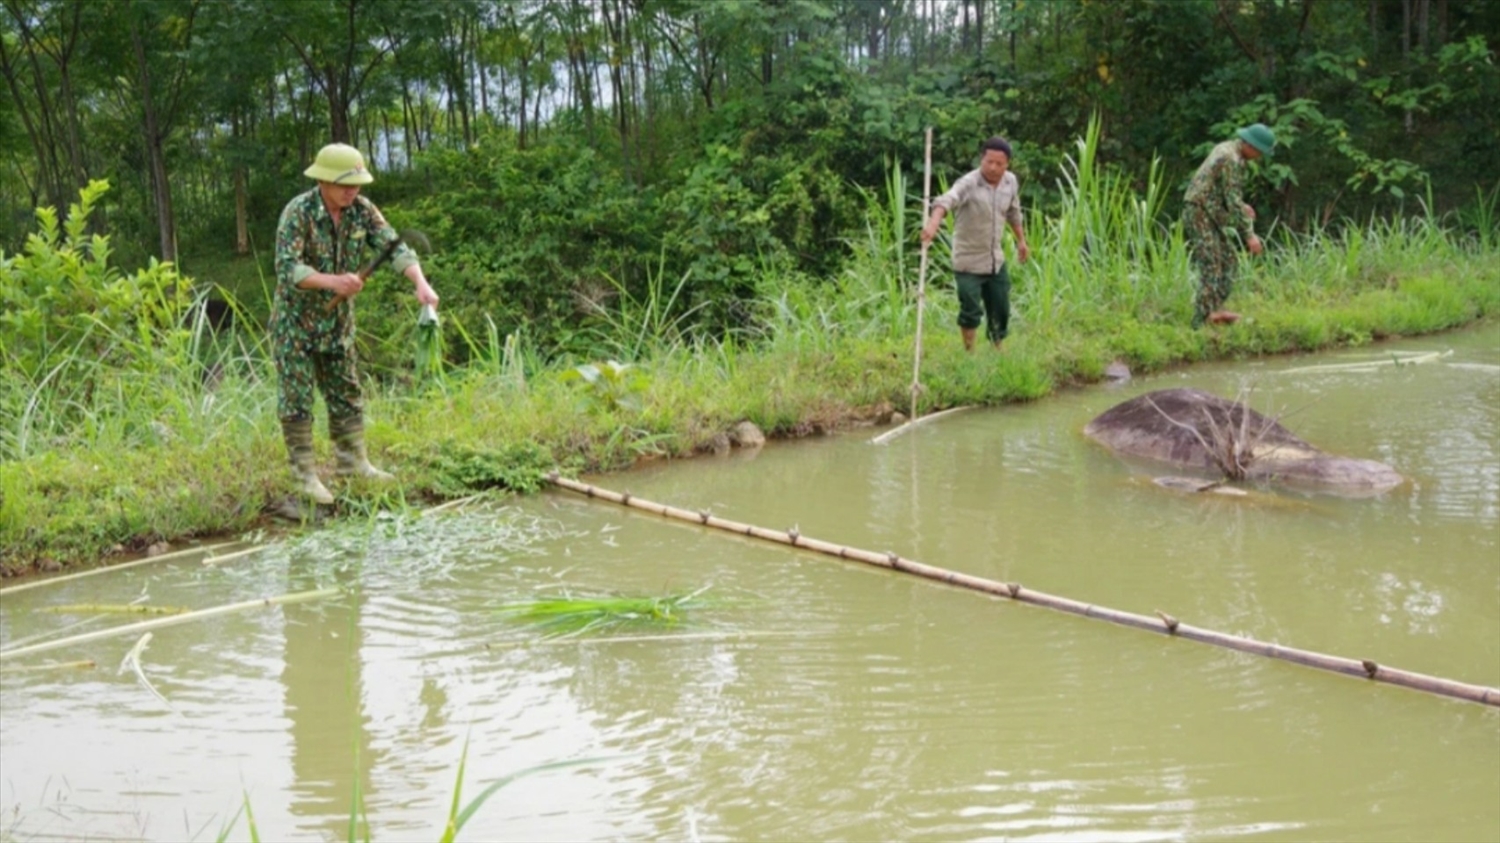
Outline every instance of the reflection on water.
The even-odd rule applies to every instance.
[[[466,742],[465,800],[496,779],[565,759],[604,759],[523,777],[500,789],[464,830],[464,839],[913,840],[1500,840],[1500,712],[1041,610],[557,493],[510,505],[354,525],[297,540],[222,570],[172,562],[16,594],[0,603],[0,642],[59,628],[74,619],[27,610],[61,603],[149,601],[198,607],[337,584],[341,597],[159,630],[142,664],[171,708],[113,669],[133,641],[123,637],[58,652],[59,658],[96,658],[99,671],[0,677],[0,839],[212,839],[248,797],[262,839],[344,839],[358,792],[376,840],[437,838],[444,824]],[[1286,371],[1345,360],[1341,354],[1197,367],[1027,405],[959,414],[877,447],[864,432],[649,468],[597,482],[655,500],[909,558],[1146,615],[1159,609],[1199,626],[1483,684],[1500,683],[1500,329],[1401,343],[1399,349],[1455,348],[1440,362],[1372,371]],[[1185,495],[1153,485],[1151,468],[1118,460],[1081,436],[1082,425],[1109,406],[1150,389],[1192,385],[1230,396],[1252,382],[1255,405],[1323,449],[1393,464],[1410,483],[1366,501],[1255,488],[1243,499]],[[547,640],[498,620],[496,605],[560,592],[664,594],[706,587],[722,600],[679,640]],[[243,819],[229,839],[250,838]]]
[[[357,794],[367,802],[372,800],[371,771],[387,753],[372,748],[370,722],[363,708],[364,682],[362,653],[366,641],[360,618],[366,599],[352,568],[341,569],[332,580],[349,592],[339,598],[319,603],[293,603],[284,609],[284,660],[280,678],[285,690],[285,713],[292,742],[292,812],[307,828],[323,828],[330,836],[340,831],[339,817],[348,817]],[[295,592],[321,587],[313,578],[294,563],[288,589]]]

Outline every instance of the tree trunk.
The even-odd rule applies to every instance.
[[[527,106],[529,87],[529,70],[530,62],[529,55],[521,58],[519,76],[518,140],[518,148],[524,149],[526,145],[527,125]]]
[[[22,95],[18,70],[5,47],[5,39],[0,38],[0,67],[3,71],[17,111],[20,115],[36,156],[38,167],[36,185],[33,191],[34,204],[44,203],[58,208],[64,200],[55,168],[49,166],[49,145],[43,136],[43,129],[34,118]]]
[[[137,65],[142,112],[142,129],[153,201],[157,218],[162,261],[176,262],[176,233],[171,188],[167,175],[163,145],[163,132],[160,126],[154,100],[148,59],[138,19],[132,15],[130,23],[132,45]]]
[[[248,215],[248,196],[246,167],[241,157],[237,156],[233,168],[233,182],[235,197],[235,254],[240,256],[249,255]],[[231,118],[231,133],[236,138],[243,138],[245,134],[244,120],[239,117],[239,112],[235,111]]]
[[[601,9],[610,42],[611,51],[609,60],[611,92],[615,108],[616,125],[620,140],[622,161],[628,178],[631,174],[630,161],[630,131],[627,94],[624,81],[623,66],[626,61],[626,47],[624,43],[625,11],[623,0],[618,0],[613,5],[618,18],[611,14],[611,3],[607,0]]]
[[[1402,30],[1402,57],[1404,66],[1409,69],[1410,65],[1411,32],[1412,16],[1412,6],[1413,0],[1402,0],[1403,25]],[[1407,108],[1404,113],[1403,122],[1405,132],[1409,135],[1414,131],[1414,121],[1412,109]],[[1406,75],[1406,81],[1409,86],[1409,71]]]
[[[346,92],[340,82],[340,72],[331,64],[323,67],[323,84],[329,111],[330,142],[350,144],[352,140],[349,118],[349,104],[346,99]]]

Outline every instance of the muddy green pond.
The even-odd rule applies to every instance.
[[[150,619],[48,612],[72,604],[207,607],[337,585],[345,590],[327,599],[231,613],[159,629],[127,665],[137,633],[0,662],[0,840],[215,840],[247,802],[261,840],[345,840],[357,799],[375,841],[439,839],[467,744],[463,800],[504,776],[532,771],[498,789],[460,833],[459,840],[1379,841],[1500,841],[1500,710],[1076,617],[556,492],[421,515],[391,515],[276,541],[259,552],[207,568],[193,555],[0,596],[0,648]],[[923,562],[1148,616],[1159,609],[1196,626],[1487,686],[1500,686],[1500,324],[1340,352],[1198,366],[1015,406],[958,413],[876,446],[874,428],[582,479],[655,501]],[[1118,459],[1081,434],[1094,414],[1149,390],[1190,385],[1231,398],[1248,384],[1253,405],[1325,451],[1389,463],[1407,482],[1377,497],[1352,498],[1252,487],[1244,497],[1187,494],[1156,486],[1151,467]],[[707,589],[682,623],[553,637],[502,615],[502,605],[558,595],[671,595]],[[92,659],[96,668],[13,672],[16,666]],[[251,839],[242,814],[227,839]]]

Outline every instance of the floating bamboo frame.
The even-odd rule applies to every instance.
[[[1159,611],[1152,617],[1103,607],[1022,587],[1019,583],[1007,583],[973,576],[904,558],[893,552],[877,553],[827,542],[801,535],[797,530],[783,532],[715,517],[706,510],[691,511],[634,497],[559,476],[555,471],[546,478],[555,486],[594,498],[733,533],[810,550],[1046,608],[1315,668],[1500,708],[1500,689],[1476,685],[1385,666],[1368,659],[1350,659],[1256,640],[1181,623],[1177,618]]]

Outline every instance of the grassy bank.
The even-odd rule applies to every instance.
[[[755,330],[716,339],[694,335],[670,308],[671,283],[646,300],[618,301],[588,377],[580,377],[581,360],[548,357],[543,343],[449,322],[446,341],[467,345],[467,366],[371,388],[366,407],[373,458],[400,476],[391,486],[335,483],[339,513],[365,513],[378,506],[415,505],[489,489],[535,490],[545,470],[614,470],[644,459],[687,456],[713,448],[733,424],[749,419],[771,436],[798,436],[888,419],[893,409],[908,412],[915,316],[914,200],[898,177],[868,204],[867,223],[841,276],[818,283],[773,276],[763,280]],[[942,247],[934,251],[925,326],[922,412],[962,404],[998,404],[1039,399],[1063,385],[1093,381],[1117,357],[1141,373],[1180,363],[1347,346],[1455,328],[1500,312],[1500,249],[1491,226],[1468,230],[1429,216],[1344,226],[1340,232],[1272,233],[1269,255],[1247,265],[1229,305],[1250,317],[1233,327],[1190,330],[1192,282],[1180,227],[1158,222],[1161,188],[1154,173],[1143,193],[1094,170],[1088,143],[1063,177],[1069,199],[1062,213],[1028,221],[1034,261],[1015,270],[1013,335],[1003,352],[963,353],[954,325],[956,307]],[[127,333],[106,336],[31,371],[7,368],[0,398],[0,567],[8,573],[85,564],[161,541],[248,529],[291,489],[275,413],[275,378],[259,328],[215,340],[200,324],[155,341]],[[322,466],[332,466],[326,437],[319,433]],[[603,363],[610,359],[629,362],[618,372]],[[116,364],[129,345],[132,365]]]

